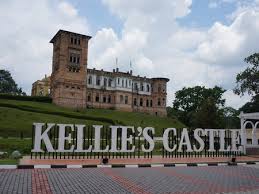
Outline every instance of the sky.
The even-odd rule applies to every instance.
[[[244,61],[245,57],[259,51],[259,0],[140,0],[38,0],[12,0],[6,1],[0,0],[0,16],[1,20],[0,41],[0,69],[6,69],[10,71],[18,85],[30,95],[32,82],[43,78],[45,74],[50,75],[52,64],[52,46],[49,41],[59,29],[67,30],[92,36],[89,45],[89,56],[88,67],[112,71],[116,66],[116,58],[118,58],[118,65],[121,71],[129,71],[131,62],[133,74],[150,77],[166,77],[170,79],[168,86],[168,100],[167,105],[171,107],[175,92],[185,87],[192,87],[197,85],[209,87],[220,86],[227,90],[224,95],[226,99],[226,105],[239,108],[251,98],[247,95],[241,97],[234,94],[235,80],[236,75],[248,66]]]

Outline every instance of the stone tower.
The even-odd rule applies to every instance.
[[[51,40],[50,43],[53,43],[53,56],[52,63],[51,86],[51,96],[54,104],[61,106],[75,108],[86,108],[86,90],[87,88],[86,83],[87,69],[88,47],[88,42],[92,37],[88,36],[71,32],[62,30],[59,30],[56,34]]]

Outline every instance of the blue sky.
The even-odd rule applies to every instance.
[[[247,67],[243,60],[247,56],[259,51],[259,0],[164,0],[160,1],[154,0],[45,0],[38,1],[31,0],[14,0],[10,1],[0,1],[0,17],[5,19],[1,22],[2,27],[0,34],[0,67],[10,70],[18,84],[29,94],[33,82],[44,77],[45,73],[50,76],[52,64],[52,46],[49,41],[59,29],[68,30],[93,36],[89,44],[88,67],[111,71],[115,66],[115,59],[119,58],[119,68],[124,71],[129,70],[129,62],[132,61],[133,74],[151,77],[167,77],[171,80],[168,85],[168,105],[172,104],[175,92],[185,87],[190,87],[198,85],[209,87],[220,86],[227,90],[224,96],[227,100],[227,105],[239,108],[251,98],[247,95],[241,98],[233,93],[236,75]],[[31,72],[28,77],[28,68]],[[31,5],[29,11],[27,5]]]

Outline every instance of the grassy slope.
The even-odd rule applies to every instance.
[[[36,102],[24,101],[10,100],[0,99],[0,136],[4,136],[19,137],[21,131],[24,131],[24,136],[31,137],[31,128],[33,122],[43,122],[66,123],[77,123],[90,125],[95,124],[110,125],[115,124],[137,126],[151,126],[155,127],[156,131],[156,135],[161,135],[162,128],[170,127],[181,128],[185,126],[176,119],[168,118],[164,118],[152,116],[147,114],[139,113],[131,113],[112,110],[96,109],[91,109],[76,111],[71,109],[59,107],[52,104]],[[10,105],[17,108],[12,108],[6,107]],[[113,123],[109,122],[113,120]],[[36,113],[39,111],[40,113]]]

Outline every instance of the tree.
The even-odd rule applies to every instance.
[[[247,92],[248,94],[253,96],[259,94],[259,53],[256,53],[246,58],[245,59],[244,61],[252,66],[247,67],[243,72],[239,73],[236,77],[236,82],[237,84],[233,92],[239,95],[243,95]]]
[[[1,70],[0,68],[0,93],[3,93],[17,95],[25,95],[25,94],[20,87],[19,89],[17,85],[18,84],[16,84],[11,75],[9,71],[5,70]]]
[[[239,109],[239,111],[242,111],[246,113],[258,112],[259,110],[259,94],[254,96],[253,95],[251,102],[248,102]]]
[[[213,97],[209,97],[203,101],[201,105],[195,113],[191,119],[192,128],[193,127],[198,128],[196,127],[207,128],[220,128],[224,127],[223,114],[223,113],[222,109],[218,109],[218,108]]]
[[[201,86],[197,86],[195,87],[189,88],[185,88],[185,87],[181,90],[177,91],[175,99],[173,103],[173,109],[175,109],[175,113],[176,112],[180,113],[177,115],[178,119],[188,126],[196,126],[205,124],[200,122],[201,114],[203,114],[202,117],[213,113],[208,111],[203,111],[209,109],[210,109],[210,111],[215,108],[217,113],[213,116],[216,119],[215,115],[222,115],[218,113],[222,107],[224,107],[225,103],[225,99],[222,98],[222,94],[226,91],[220,87],[216,86],[213,88],[206,88]],[[211,119],[210,124],[206,126],[212,126],[216,127],[220,125],[219,124],[215,125]]]

